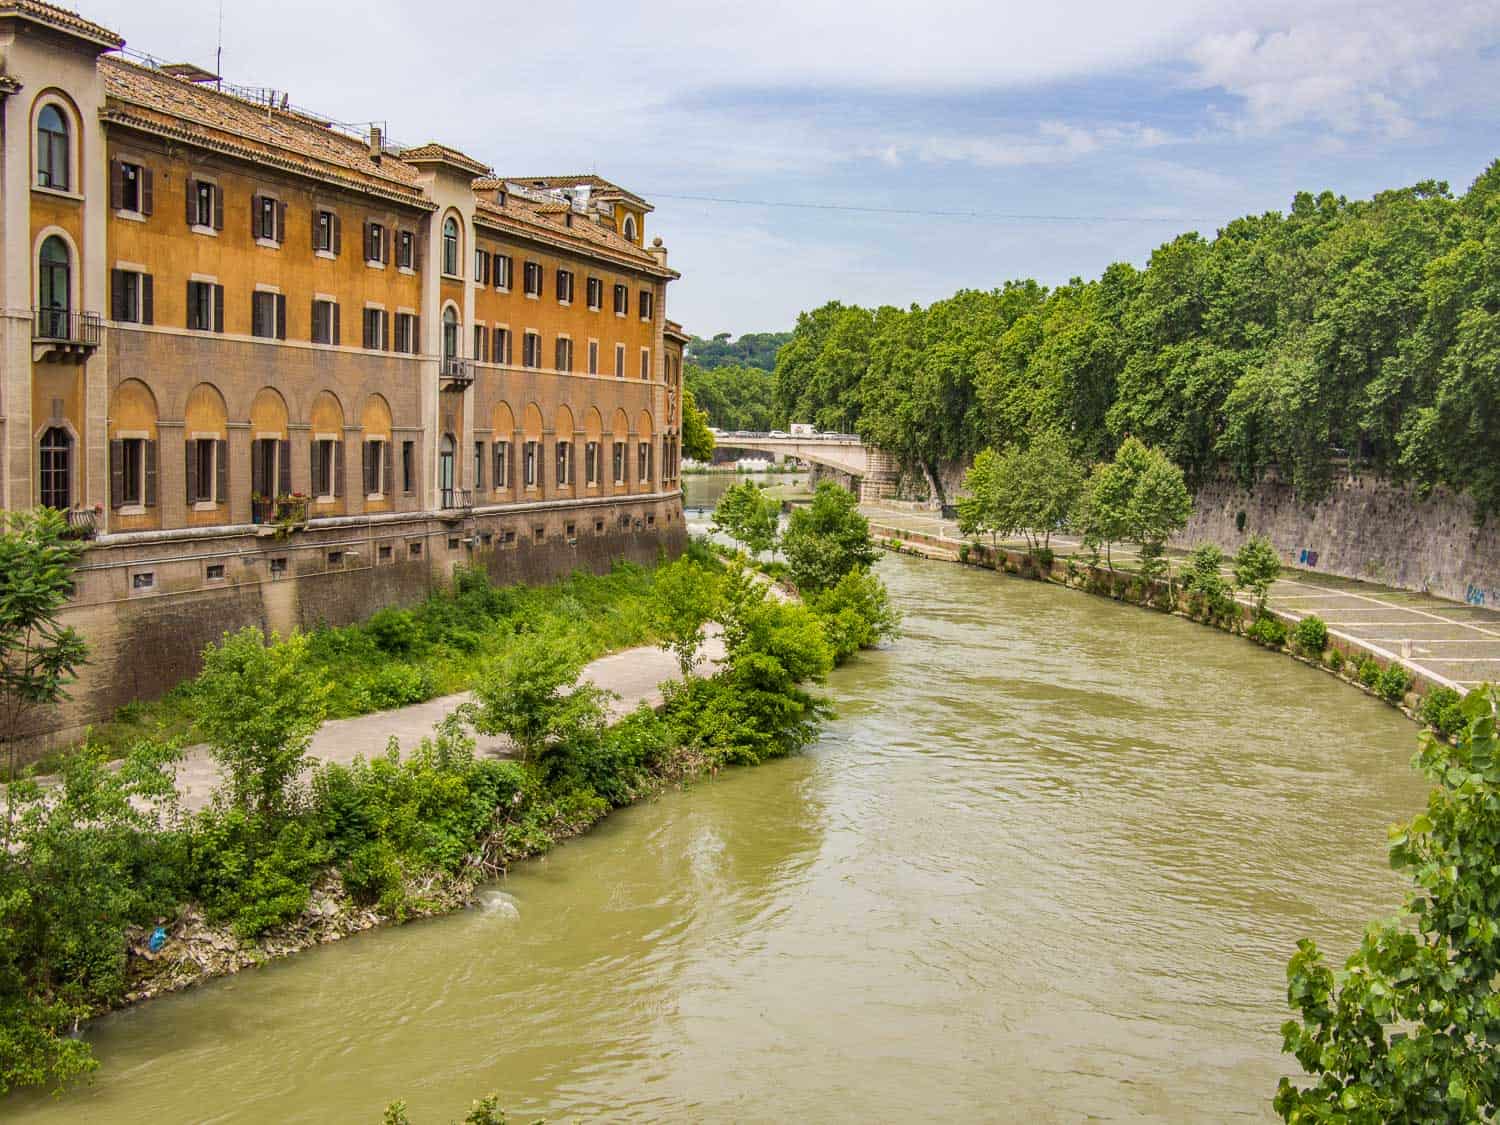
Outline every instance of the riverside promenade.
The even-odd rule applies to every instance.
[[[1269,592],[1268,606],[1293,620],[1317,614],[1332,631],[1399,662],[1433,682],[1465,690],[1500,678],[1500,612],[1451,601],[1426,594],[1299,569],[1284,562],[1282,573]],[[873,503],[860,506],[877,540],[914,535],[924,536],[923,551],[954,559],[965,540],[953,520],[945,520],[937,512]],[[1111,551],[1115,569],[1133,571],[1140,559],[1132,546],[1120,544]],[[1059,557],[1083,550],[1078,538],[1054,535],[1051,546]],[[1187,555],[1183,550],[1170,550],[1166,553],[1175,573]],[[1024,540],[1004,540],[998,545],[1024,551]]]

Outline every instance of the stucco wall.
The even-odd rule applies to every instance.
[[[1271,477],[1248,492],[1226,478],[1205,485],[1196,496],[1193,516],[1177,545],[1188,546],[1207,540],[1234,551],[1253,534],[1266,533],[1287,563],[1311,570],[1364,579],[1480,605],[1500,606],[1500,530],[1493,519],[1476,528],[1469,499],[1440,490],[1424,501],[1405,488],[1366,475],[1338,480],[1327,497],[1311,504],[1298,499],[1287,485]],[[1237,525],[1240,511],[1245,513],[1243,531]]]

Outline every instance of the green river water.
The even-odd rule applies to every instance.
[[[1367,920],[1393,911],[1402,887],[1383,861],[1386,825],[1417,810],[1424,790],[1408,767],[1417,729],[1392,710],[1304,666],[1196,625],[1033,582],[891,556],[880,569],[907,621],[900,643],[856,659],[827,684],[840,716],[807,755],[735,772],[614,815],[590,835],[516,870],[469,912],[358,937],[101,1019],[88,1032],[103,1063],[94,1081],[57,1099],[30,1095],[0,1103],[0,1118],[29,1122],[377,1122],[387,1101],[406,1098],[414,1125],[460,1117],[474,1097],[496,1091],[515,1120],[955,1121],[1266,1120],[1276,1080],[1292,1061],[1278,1055],[1286,960],[1298,936],[1313,935],[1341,961]]]

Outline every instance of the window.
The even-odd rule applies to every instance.
[[[150,571],[141,571],[132,574],[132,588],[135,590],[146,590],[154,587],[154,572]]]
[[[422,550],[423,544],[420,542],[412,542],[408,544],[409,550],[409,556],[412,558],[418,558],[422,557]]]
[[[269,572],[273,577],[284,576],[287,572],[287,558],[284,556],[271,558],[269,561]]]
[[[109,444],[111,491],[111,504],[113,508],[146,506],[155,503],[154,486],[156,473],[154,444],[143,438],[136,437],[112,440]],[[152,487],[147,487],[148,468]]]
[[[383,498],[389,484],[389,466],[390,444],[384,438],[368,439],[363,444],[363,459],[362,464],[364,493],[368,498]]]
[[[211,581],[222,581],[226,576],[226,571],[225,564],[221,563],[214,563],[206,565],[205,574],[206,580]]]
[[[572,541],[576,536],[576,524],[572,522],[565,523],[565,537]]]
[[[71,269],[69,248],[60,236],[52,235],[43,240],[39,255],[38,287],[39,333],[47,338],[67,339],[69,330],[69,313],[71,306]]]
[[[338,217],[334,212],[327,210],[317,210],[314,215],[312,227],[313,247],[315,251],[336,255],[340,253],[341,231]]]
[[[270,196],[256,195],[252,201],[252,223],[254,236],[258,239],[278,243],[283,242],[285,205]]]
[[[597,311],[602,308],[603,294],[603,280],[595,277],[588,277],[586,284],[587,308],[592,311]]]
[[[636,234],[636,222],[633,215],[627,214],[623,226],[623,235],[628,241],[635,242],[637,237]]]
[[[538,443],[534,441],[527,441],[524,446],[523,468],[525,488],[534,489],[538,484],[537,474],[537,449]]]
[[[152,324],[154,315],[153,282],[151,275],[132,270],[117,270],[111,272],[111,318],[118,322]]]
[[[397,267],[404,269],[415,269],[415,235],[409,231],[400,231],[397,237]]]
[[[414,354],[417,350],[416,316],[414,314],[398,312],[395,317],[395,333],[394,350],[399,353]]]
[[[452,276],[459,276],[459,241],[457,220],[450,217],[444,220],[442,231],[443,261],[443,273]]]
[[[389,350],[389,314],[385,310],[377,308],[365,308],[363,312],[363,347],[370,350]]]
[[[274,517],[276,497],[290,492],[290,443],[280,438],[255,438],[251,445],[251,472],[252,518],[255,523],[270,522]]]
[[[151,170],[135,162],[116,160],[111,162],[111,206],[113,210],[140,216],[152,215],[154,190]]]
[[[556,482],[558,486],[569,486],[572,482],[571,442],[559,440],[556,444]]]
[[[614,297],[614,313],[618,316],[628,316],[628,287],[623,284],[616,284],[613,291]]]
[[[407,440],[402,443],[402,492],[409,495],[415,491],[416,472],[415,445],[414,441]]]
[[[39,483],[40,483],[40,505],[65,511],[71,505],[71,466],[73,443],[71,435],[64,427],[49,427],[42,435],[40,445]]]
[[[311,333],[312,342],[324,344],[336,344],[340,342],[338,305],[331,300],[316,299],[312,302]]]
[[[510,365],[513,361],[512,352],[512,338],[510,330],[504,327],[498,327],[494,330],[493,357],[494,363]]]
[[[624,344],[617,344],[615,350],[615,376],[619,378],[623,378],[625,374],[625,358],[626,350]]]
[[[383,562],[389,562],[393,560],[393,547],[389,544],[380,544],[377,551],[378,561]]]
[[[493,260],[494,285],[498,289],[507,291],[512,287],[513,279],[513,257],[506,255],[495,254]]]
[[[493,485],[496,490],[510,487],[510,443],[506,441],[495,441],[493,448]]]
[[[225,501],[225,489],[221,486],[227,481],[227,441],[215,438],[193,438],[185,441],[186,467],[186,501],[190,507],[202,503],[211,506]]]
[[[559,336],[556,341],[555,350],[555,365],[557,370],[568,372],[572,371],[572,341],[568,338]]]
[[[600,482],[600,472],[599,443],[595,441],[588,441],[585,447],[585,463],[586,485],[591,486],[597,486]]]
[[[643,441],[638,444],[638,482],[646,482],[651,480],[652,466],[652,447],[650,442]]]
[[[444,309],[443,319],[442,354],[445,360],[458,357],[459,329],[456,311],[451,305]]]
[[[191,330],[223,332],[223,286],[205,281],[188,281],[187,286],[187,328]]]
[[[523,347],[523,367],[536,368],[540,366],[541,350],[541,335],[528,329],[524,334]]]
[[[587,369],[589,374],[595,375],[599,374],[599,342],[591,339],[588,343],[588,365]]]
[[[570,270],[558,269],[556,275],[556,285],[558,302],[565,305],[571,304],[574,294],[574,275]]]
[[[37,160],[38,182],[40,186],[66,191],[70,185],[69,166],[70,162],[68,124],[59,106],[49,104],[43,107],[38,117],[37,136]]]
[[[389,235],[387,230],[382,224],[368,221],[365,225],[365,259],[367,263],[385,265],[388,256]]]
[[[331,439],[315,439],[311,446],[311,491],[313,496],[321,499],[332,498],[338,493],[339,443]]]
[[[473,488],[477,491],[484,488],[485,468],[485,443],[481,441],[474,441],[474,461]]]
[[[265,291],[258,291],[252,294],[252,311],[251,334],[256,337],[285,339],[285,295]]]
[[[626,460],[626,443],[617,440],[612,443],[613,478],[614,484],[618,486],[625,483]]]
[[[490,283],[491,267],[491,256],[489,252],[482,249],[476,248],[475,255],[475,270],[474,279],[477,284],[486,286]]]
[[[534,541],[537,543],[542,543],[545,538],[545,528],[542,526],[534,526],[533,532],[534,536]]]
[[[638,299],[639,315],[641,320],[648,321],[652,319],[654,304],[654,292],[644,289],[639,292]]]
[[[524,291],[526,296],[539,298],[542,294],[543,280],[543,273],[542,266],[538,263],[528,261],[524,265]]]
[[[640,354],[640,378],[644,381],[649,381],[651,376],[650,355],[649,349],[642,348]]]
[[[217,185],[207,182],[190,180],[188,185],[189,215],[190,225],[204,229],[215,230],[222,228],[222,211],[219,201]]]

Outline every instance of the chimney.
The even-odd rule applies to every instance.
[[[383,133],[380,127],[372,124],[369,131],[369,154],[372,161],[379,163],[383,150]]]
[[[655,259],[658,265],[663,269],[667,268],[668,252],[664,246],[661,238],[657,236],[652,241],[649,252]]]

